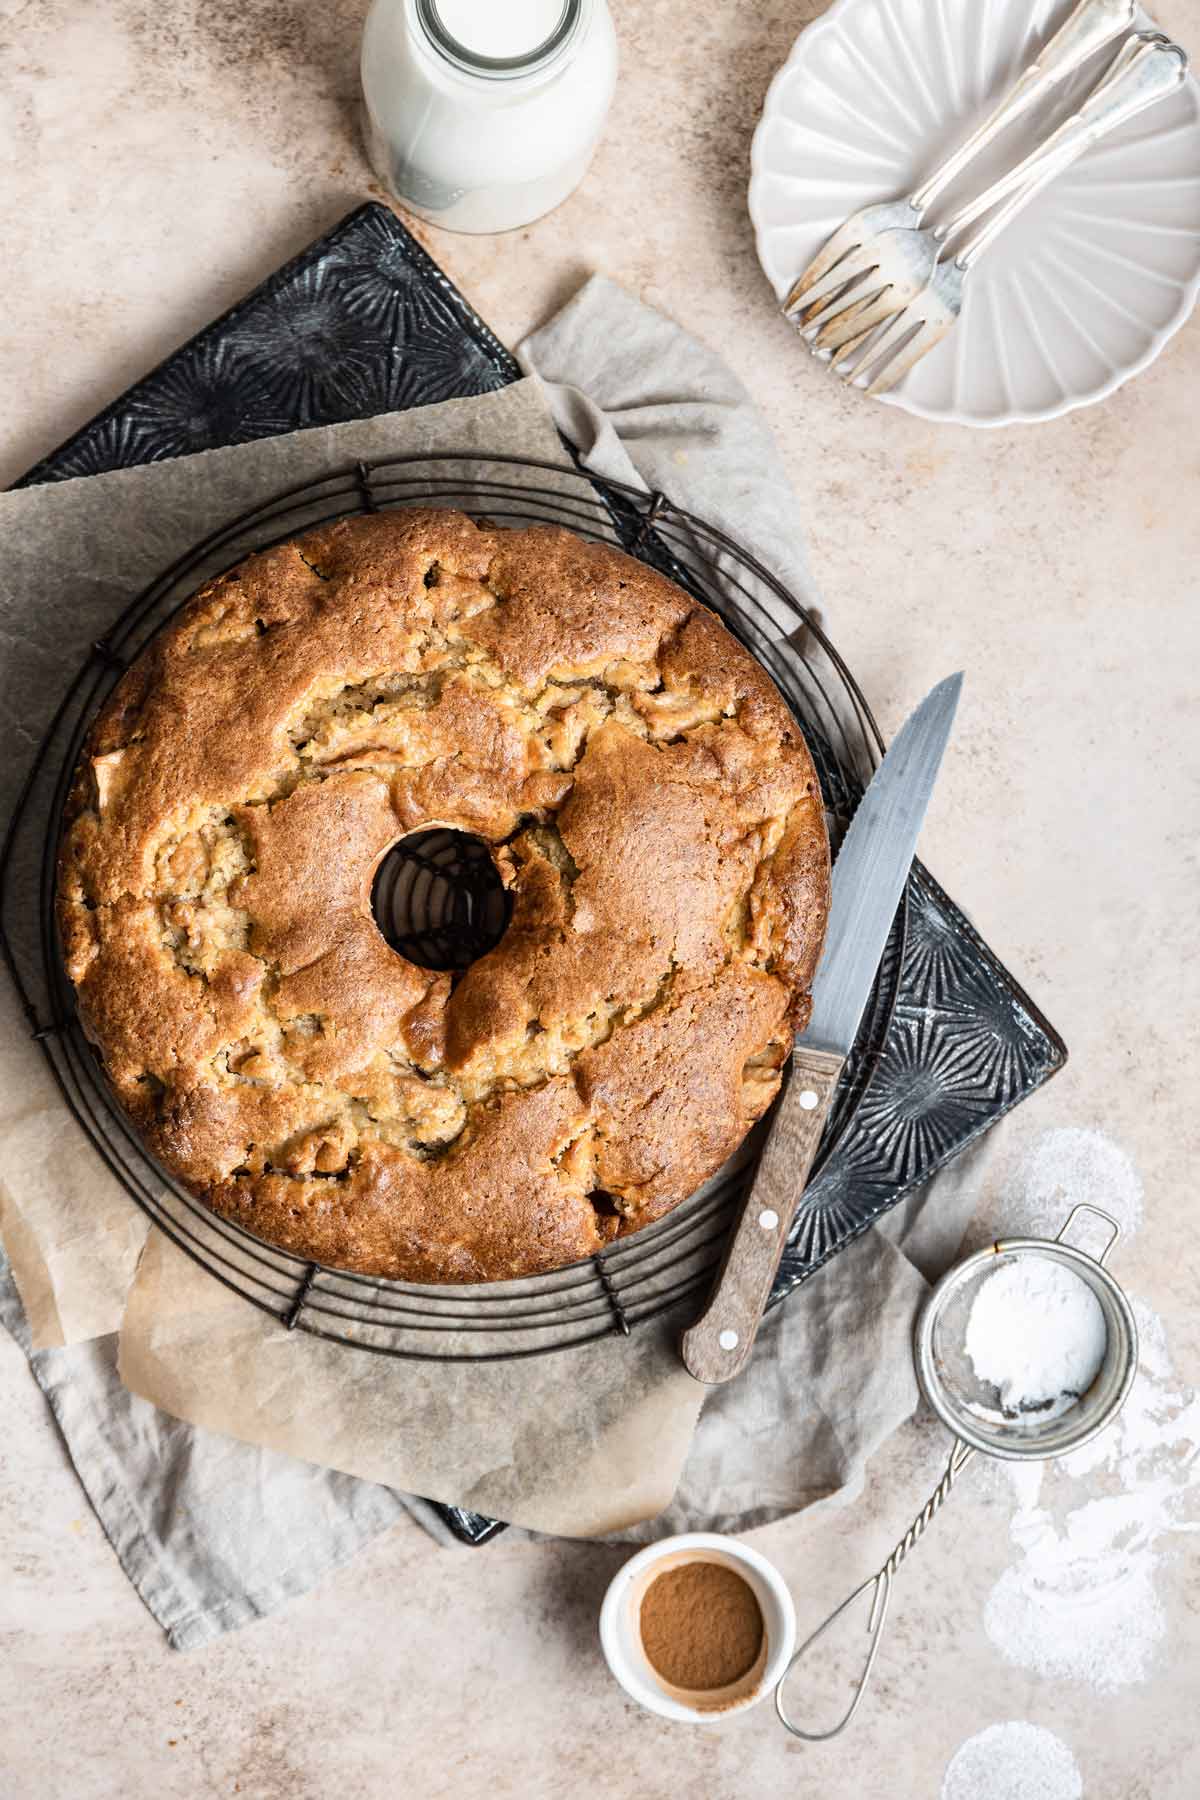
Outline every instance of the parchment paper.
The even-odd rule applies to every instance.
[[[133,1390],[181,1418],[321,1464],[557,1534],[599,1536],[661,1512],[674,1491],[704,1393],[681,1368],[674,1345],[681,1320],[668,1315],[651,1327],[561,1355],[502,1364],[403,1364],[287,1330],[223,1288],[147,1223],[67,1114],[7,981],[0,982],[0,1228],[37,1346],[69,1345],[120,1328],[120,1374]],[[531,380],[493,394],[0,496],[0,658],[0,730],[9,749],[0,780],[0,804],[8,817],[29,755],[60,698],[65,677],[138,590],[175,557],[252,502],[362,456],[475,448],[560,459],[561,446]]]

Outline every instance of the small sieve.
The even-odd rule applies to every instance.
[[[1121,1235],[1118,1223],[1099,1208],[1083,1202],[1072,1208],[1055,1239],[1019,1238],[1000,1240],[950,1269],[930,1294],[917,1321],[914,1345],[915,1368],[924,1397],[956,1437],[942,1480],[881,1568],[858,1586],[800,1645],[775,1691],[776,1708],[781,1721],[794,1736],[812,1742],[831,1740],[848,1726],[863,1698],[878,1652],[895,1574],[946,1500],[959,1474],[976,1452],[1008,1460],[1047,1460],[1077,1449],[1110,1424],[1128,1397],[1137,1367],[1137,1330],[1130,1303],[1104,1263]],[[1046,1259],[1066,1268],[1089,1288],[1100,1307],[1107,1333],[1103,1359],[1087,1390],[1060,1413],[1004,1409],[997,1388],[979,1379],[966,1349],[968,1320],[979,1288],[999,1267],[1027,1258]],[[803,1729],[787,1715],[783,1689],[802,1659],[861,1596],[871,1592],[866,1660],[847,1710],[836,1724],[823,1732]],[[1109,1237],[1098,1257],[1064,1241],[1074,1219],[1088,1212],[1109,1226]]]

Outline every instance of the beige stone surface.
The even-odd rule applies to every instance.
[[[829,619],[887,730],[942,672],[967,670],[960,726],[923,845],[926,858],[1029,986],[1072,1046],[1071,1067],[1002,1128],[985,1205],[999,1229],[1011,1173],[1052,1127],[1099,1128],[1135,1161],[1145,1187],[1144,1226],[1121,1254],[1120,1277],[1164,1321],[1180,1378],[1196,1370],[1196,833],[1200,795],[1200,447],[1196,423],[1200,325],[1193,320],[1151,370],[1105,405],[1038,428],[991,435],[919,423],[835,388],[799,353],[758,272],[744,206],[749,139],[769,76],[818,4],[616,0],[624,69],[605,145],[584,187],[557,215],[502,240],[426,236],[434,252],[501,335],[513,340],[599,267],[722,348],[765,409],[785,448]],[[1148,1800],[1193,1794],[1200,1780],[1194,1718],[1200,1599],[1182,1535],[1161,1543],[1156,1593],[1167,1625],[1144,1679],[1103,1694],[1086,1681],[1036,1676],[1001,1657],[982,1625],[987,1592],[1013,1558],[1011,1490],[993,1471],[975,1469],[901,1585],[873,1700],[849,1737],[824,1750],[790,1743],[766,1712],[691,1732],[639,1716],[608,1679],[595,1643],[595,1610],[620,1553],[572,1544],[498,1543],[481,1553],[446,1553],[404,1525],[287,1612],[186,1658],[170,1653],[106,1547],[17,1349],[1,1339],[0,1786],[14,1800],[166,1797],[504,1794],[936,1796],[957,1746],[995,1721],[1029,1719],[1070,1745],[1089,1797]],[[8,480],[370,190],[355,131],[355,53],[363,0],[0,0],[0,161],[5,227],[0,480]],[[785,1521],[755,1536],[791,1579],[802,1619],[812,1621],[883,1554],[937,1476],[946,1440],[927,1420],[903,1430],[874,1464],[863,1500],[825,1519]],[[1159,20],[1200,51],[1194,6],[1166,0]]]

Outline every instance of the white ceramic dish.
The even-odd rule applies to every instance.
[[[677,1722],[713,1725],[740,1715],[772,1693],[785,1672],[795,1647],[796,1625],[792,1600],[782,1576],[766,1558],[736,1538],[714,1533],[686,1533],[647,1546],[624,1564],[610,1583],[601,1610],[599,1628],[602,1647],[611,1672],[628,1695],[650,1711]],[[637,1619],[642,1595],[652,1579],[665,1568],[692,1559],[718,1561],[735,1569],[753,1588],[762,1611],[766,1636],[766,1657],[748,1692],[716,1710],[696,1707],[679,1700],[660,1682],[641,1648]]]
[[[1188,316],[1200,291],[1200,91],[1191,77],[1179,91],[1090,151],[1042,194],[986,255],[972,274],[959,326],[884,399],[924,418],[980,426],[1037,422],[1104,398],[1150,363]],[[1072,0],[838,0],[801,35],[770,88],[753,144],[750,204],[760,261],[779,299],[837,224],[871,200],[902,196],[983,118],[1070,9]],[[1023,155],[1087,90],[1116,49],[1113,45],[1063,85],[1052,104],[1019,121],[942,199],[927,222],[932,223]]]

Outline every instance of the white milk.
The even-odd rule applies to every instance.
[[[616,80],[618,51],[606,0],[387,0],[374,0],[364,31],[361,66],[372,160],[382,180],[404,205],[437,225],[465,232],[497,232],[525,225],[560,204],[582,180],[606,116]]]
[[[545,43],[557,28],[565,11],[564,0],[483,0],[438,0],[436,10],[445,29],[451,37],[468,50],[483,57],[501,59],[527,55]]]

